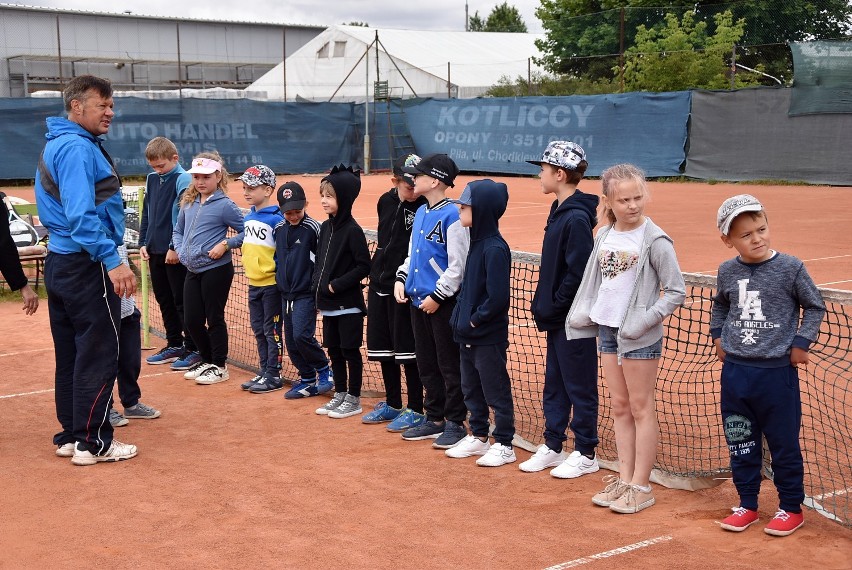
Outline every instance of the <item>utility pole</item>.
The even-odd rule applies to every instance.
[[[465,2],[465,31],[468,32],[469,30],[469,17],[468,4],[467,0]]]

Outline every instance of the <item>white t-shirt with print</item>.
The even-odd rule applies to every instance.
[[[611,229],[599,248],[598,261],[602,275],[602,280],[597,298],[590,312],[590,318],[595,323],[616,328],[620,327],[624,319],[633,287],[637,276],[638,262],[647,222],[637,228],[624,232]]]

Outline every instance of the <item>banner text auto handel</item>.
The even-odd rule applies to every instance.
[[[167,123],[147,122],[141,123],[131,122],[127,123],[115,122],[111,127],[106,139],[110,144],[122,144],[126,150],[128,142],[132,147],[131,158],[122,158],[116,156],[116,163],[120,166],[133,168],[147,166],[143,155],[148,142],[156,136],[164,136],[174,142],[181,157],[187,159],[200,152],[227,149],[235,143],[230,141],[251,140],[260,138],[253,131],[253,123]],[[255,153],[245,155],[238,153],[234,156],[224,156],[226,163],[239,165],[259,162],[263,159]],[[244,145],[241,150],[246,150]]]

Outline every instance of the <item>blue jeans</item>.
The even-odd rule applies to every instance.
[[[618,350],[617,337],[619,329],[600,324],[599,329],[599,349],[601,353],[608,354],[617,354]],[[627,352],[622,355],[622,358],[633,359],[660,359],[662,350],[662,339],[646,347]]]
[[[563,443],[567,440],[566,431],[569,425],[574,435],[574,448],[584,454],[593,454],[599,442],[597,430],[598,416],[598,362],[594,337],[568,340],[563,329],[547,331],[547,345],[545,375],[543,393],[543,411],[545,418],[544,438],[546,446],[557,452],[562,451]]]
[[[52,438],[55,445],[77,442],[79,446],[97,455],[106,452],[112,443],[113,429],[107,417],[118,367],[120,319],[120,301],[102,263],[91,261],[88,253],[66,254],[49,253],[45,263],[45,283],[48,293],[49,317],[55,352],[55,395],[56,413],[62,430]]]
[[[278,378],[280,374],[281,361],[280,354],[280,326],[281,310],[280,293],[276,285],[259,287],[249,285],[249,302],[250,324],[256,339],[259,360],[260,374],[267,378]]]
[[[284,299],[282,306],[282,318],[285,344],[289,358],[298,371],[301,379],[312,380],[316,378],[316,372],[327,367],[329,363],[328,359],[316,338],[316,328],[317,314],[313,297],[303,297],[291,301]]]
[[[506,367],[506,351],[509,343],[486,345],[472,345],[460,344],[460,358],[461,384],[466,408],[470,411],[469,422],[472,435],[479,437],[489,437],[489,408],[493,409],[495,426],[493,436],[496,442],[510,447],[515,433],[514,418],[514,410],[510,380]]]

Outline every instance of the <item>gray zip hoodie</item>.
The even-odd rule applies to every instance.
[[[619,356],[627,352],[650,346],[663,337],[663,320],[674,312],[685,300],[685,284],[679,267],[671,238],[648,217],[637,267],[637,276],[633,286],[627,311],[618,331]],[[583,278],[566,320],[566,332],[568,339],[584,338],[597,336],[599,326],[590,319],[590,312],[597,298],[602,279],[598,257],[600,247],[611,229],[612,225],[601,228],[597,233],[592,253],[585,267]],[[664,293],[660,296],[661,287]]]
[[[199,196],[191,203],[181,207],[173,233],[172,240],[181,263],[191,272],[198,273],[233,262],[230,249],[240,247],[243,241],[244,215],[237,205],[220,189],[216,189],[214,193],[202,204]],[[213,247],[225,239],[229,226],[238,234],[227,239],[229,248],[219,259],[214,260],[207,254]]]

